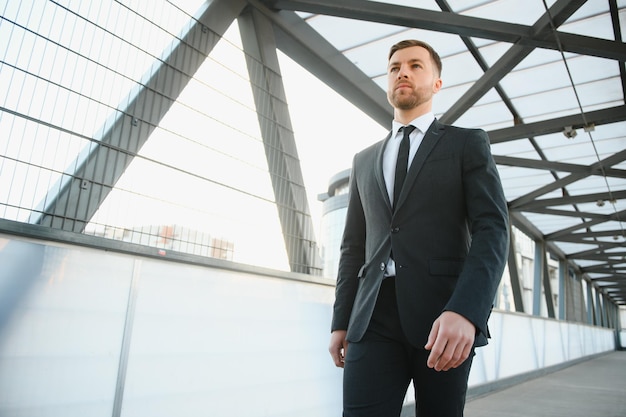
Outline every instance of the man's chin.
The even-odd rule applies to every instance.
[[[415,108],[419,106],[427,101],[427,97],[422,97],[418,95],[414,94],[395,94],[390,97],[388,95],[388,100],[391,105],[396,109],[401,110],[410,110]]]
[[[392,103],[395,108],[402,110],[409,110],[415,108],[417,105],[417,101],[413,99],[406,99],[402,100],[396,100]]]

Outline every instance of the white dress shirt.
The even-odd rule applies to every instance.
[[[383,174],[390,202],[393,202],[393,198],[395,177],[395,168],[397,160],[398,152],[403,135],[400,129],[404,126],[393,119],[391,136],[387,143],[383,156]],[[408,166],[410,167],[425,134],[435,118],[433,113],[429,112],[411,121],[409,124],[417,127],[411,133],[409,137],[410,142]],[[395,276],[395,262],[391,258],[387,265],[385,276]]]

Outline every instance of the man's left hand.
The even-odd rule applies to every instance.
[[[470,355],[474,342],[476,330],[475,325],[461,315],[451,311],[444,311],[435,321],[430,332],[425,349],[430,351],[427,363],[428,368],[433,368],[437,371],[446,371],[450,369],[455,368],[462,364]]]

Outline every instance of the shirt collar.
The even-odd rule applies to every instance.
[[[430,112],[418,117],[410,122],[409,124],[414,126],[424,135],[434,120],[435,118],[434,113]],[[392,124],[392,137],[396,136],[400,128],[402,128],[404,125],[400,123],[393,119]]]

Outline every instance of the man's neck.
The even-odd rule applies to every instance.
[[[394,109],[394,120],[404,125],[408,124],[413,120],[428,113],[432,111],[431,105],[426,107],[418,107],[408,110]]]
[[[405,125],[417,118],[432,111],[432,102],[426,102],[419,106],[409,109],[405,110],[396,108],[394,111],[394,119],[399,122]]]

